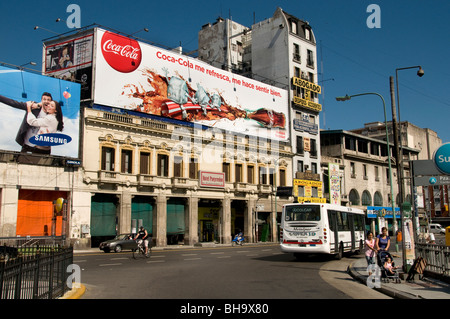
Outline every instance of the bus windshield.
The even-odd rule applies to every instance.
[[[285,221],[320,221],[320,206],[316,205],[296,205],[294,206],[286,206],[285,215]]]

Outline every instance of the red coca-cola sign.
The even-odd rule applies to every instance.
[[[102,38],[101,44],[101,48],[104,58],[111,67],[119,72],[126,73],[132,72],[138,68],[141,62],[142,56],[142,52],[138,41],[110,32],[105,32]]]

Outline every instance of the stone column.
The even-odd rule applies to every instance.
[[[199,242],[198,233],[198,205],[199,197],[191,197],[187,199],[188,204],[185,209],[185,228],[186,226],[184,240],[185,245],[194,245]]]
[[[225,197],[222,201],[221,220],[221,235],[220,233],[221,239],[221,243],[224,244],[231,244],[231,201],[229,197]]]
[[[19,189],[16,187],[9,187],[7,186],[2,189],[0,200],[1,207],[0,222],[0,237],[16,237],[17,219],[18,203],[19,193]]]
[[[119,234],[123,233],[127,233],[131,231],[131,215],[132,197],[131,193],[127,192],[122,192],[122,194],[118,195],[119,199],[119,207],[118,229],[119,227],[118,232]]]
[[[153,225],[155,243],[157,247],[163,247],[167,246],[167,196],[159,194],[156,199],[156,216],[153,217],[154,223],[154,227]]]
[[[244,214],[244,235],[246,239],[246,243],[247,242],[251,243],[254,242],[254,213],[256,210],[256,199],[250,198],[247,202],[247,208]]]

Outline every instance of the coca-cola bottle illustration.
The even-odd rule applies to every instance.
[[[285,116],[283,113],[264,108],[262,108],[255,111],[247,114],[247,117],[256,121],[261,125],[268,128],[278,127],[281,128],[285,128],[286,122]]]

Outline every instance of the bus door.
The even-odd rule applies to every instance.
[[[351,235],[351,250],[352,252],[355,251],[356,247],[355,238],[355,226],[354,215],[352,214],[348,214],[348,218]]]
[[[334,252],[338,252],[339,250],[338,226],[337,223],[337,213],[336,211],[328,210],[328,216],[330,231],[331,231],[330,238],[330,249],[333,250],[334,248]]]

